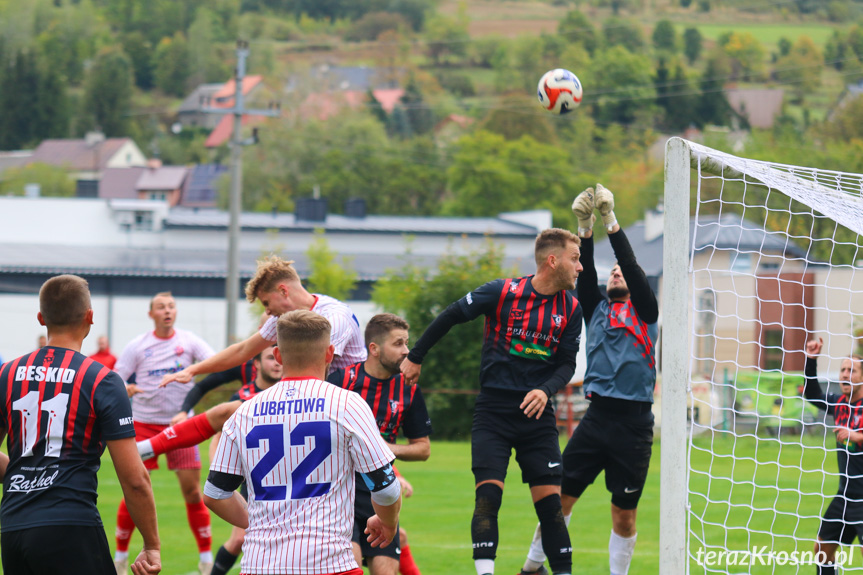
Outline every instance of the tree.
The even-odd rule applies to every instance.
[[[336,261],[336,254],[329,246],[323,229],[315,229],[314,238],[306,252],[310,266],[310,272],[306,280],[307,287],[311,292],[325,294],[342,301],[349,299],[357,283],[357,275],[352,265],[352,258],[342,257],[341,264]]]
[[[708,124],[721,125],[728,125],[732,116],[732,110],[724,91],[724,71],[719,60],[711,57],[699,83],[699,96],[695,105],[695,122],[698,127],[703,127]]]
[[[588,53],[592,56],[599,47],[600,40],[596,29],[590,20],[585,14],[578,10],[570,10],[558,24],[558,34],[562,36],[570,43],[580,43]]]
[[[531,136],[535,141],[550,143],[555,142],[557,138],[551,121],[552,115],[547,113],[542,114],[532,113],[526,113],[520,109],[524,106],[524,97],[518,93],[504,97],[501,101],[500,105],[491,109],[479,125],[480,129],[501,135],[508,140],[516,140],[524,136]]]
[[[623,124],[632,124],[639,115],[649,113],[650,104],[656,99],[656,92],[651,75],[652,66],[647,56],[630,52],[618,44],[598,54],[591,65],[593,78],[602,78],[605,93],[598,96],[594,108],[597,122],[615,122]]]
[[[636,53],[643,50],[647,45],[641,26],[636,22],[614,16],[607,19],[603,24],[603,32],[607,46],[622,46],[631,52]]]
[[[653,45],[656,50],[665,51],[672,54],[678,52],[678,40],[674,24],[668,20],[660,20],[654,29],[652,35],[652,41]]]
[[[850,142],[856,140],[863,140],[863,98],[857,96],[837,109],[829,120],[824,123],[822,130],[823,135],[832,140],[837,140],[845,142]],[[851,171],[850,167],[837,168],[846,171]]]
[[[230,68],[224,65],[215,48],[214,30],[216,26],[216,21],[213,13],[202,7],[198,11],[195,19],[188,31],[188,54],[187,58],[189,75],[185,82],[185,86],[190,88],[206,82],[214,82],[221,81],[230,74]],[[180,95],[186,95],[184,91]]]
[[[167,94],[180,97],[185,96],[187,89],[187,82],[189,75],[189,65],[188,46],[185,37],[181,32],[176,32],[172,38],[164,38],[158,43],[154,55],[154,78],[156,86]]]
[[[761,42],[750,33],[746,32],[731,32],[721,36],[718,41],[720,48],[731,60],[731,79],[755,81],[765,78],[765,50]]]
[[[4,88],[0,92],[0,150],[17,150],[35,139],[33,124],[38,113],[34,106],[34,96],[39,93],[40,78],[34,55],[20,50],[12,57],[0,58],[0,82]],[[5,56],[1,51],[0,56]]]
[[[664,110],[664,117],[661,124],[667,129],[673,131],[682,131],[695,121],[694,102],[691,83],[683,66],[678,62],[675,66],[673,76],[667,65],[665,59],[660,59],[659,65],[657,66],[655,80],[657,96],[657,105]]]
[[[700,58],[703,48],[703,38],[699,30],[693,27],[689,27],[684,32],[684,53],[690,65],[691,65]]]
[[[399,100],[400,104],[403,108],[410,128],[410,133],[419,135],[429,133],[434,127],[435,121],[433,112],[425,101],[418,85],[415,79],[411,78],[406,86],[403,94]]]
[[[470,39],[468,31],[466,18],[457,18],[441,15],[437,15],[427,21],[425,37],[427,44],[427,53],[436,66],[441,64],[442,59],[447,56],[453,56],[460,57],[465,55]]]
[[[810,93],[821,85],[821,72],[824,60],[821,52],[810,38],[806,36],[800,36],[789,50],[788,54],[777,61],[775,75],[781,81],[787,83],[792,87],[797,98],[802,101],[806,95]]]
[[[0,180],[0,195],[6,195],[23,196],[25,192],[25,186],[29,184],[37,184],[40,188],[40,195],[48,197],[73,197],[75,193],[75,183],[64,168],[36,162],[25,166],[7,169]]]
[[[411,340],[417,339],[441,310],[480,285],[501,277],[516,277],[519,272],[503,267],[503,248],[489,240],[483,248],[459,256],[450,248],[439,260],[434,269],[422,268],[410,263],[410,251],[405,255],[406,263],[401,269],[389,270],[375,284],[371,300],[384,310],[404,317],[411,326]],[[427,405],[435,427],[435,437],[443,439],[464,439],[470,432],[475,395],[464,391],[478,391],[477,375],[483,340],[483,323],[478,320],[456,326],[428,353],[423,362],[424,371],[435,376],[422,381],[424,388],[443,392],[426,395]],[[455,394],[445,392],[457,390]]]
[[[118,46],[104,48],[97,56],[88,73],[85,83],[84,108],[96,127],[97,126],[109,137],[124,136],[128,128],[128,114],[131,104],[133,85],[133,76],[132,65],[127,55]]]
[[[153,71],[153,49],[148,39],[138,30],[122,35],[121,40],[123,50],[130,58],[134,71],[135,85],[144,90],[148,90],[152,88],[154,84]]]

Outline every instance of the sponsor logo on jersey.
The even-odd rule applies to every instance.
[[[144,352],[144,357],[147,358],[151,357],[153,354],[153,353],[152,349],[145,349]]]
[[[72,383],[76,375],[76,370],[72,369],[50,367],[46,366],[19,366],[16,371],[16,381],[29,381],[55,383],[57,382],[66,383]]]
[[[529,359],[544,360],[550,360],[552,353],[550,349],[541,345],[517,339],[513,339],[510,349],[510,354]]]
[[[36,477],[35,472],[29,477],[23,474],[17,474],[8,478],[8,483],[7,492],[23,492],[28,493],[34,491],[38,491],[47,489],[51,487],[59,474],[59,469],[52,473],[48,470],[42,470],[41,474]]]
[[[518,291],[519,286],[518,282],[514,281],[513,280],[510,284],[509,288],[512,293],[517,293]]]
[[[399,402],[395,400],[389,400],[390,412],[391,410],[392,415],[395,415],[398,411]]]
[[[127,417],[123,418],[119,418],[118,422],[120,426],[121,425],[133,425],[133,418],[131,417]]]
[[[181,356],[184,352],[184,348],[181,346],[177,346],[175,349],[175,353],[177,356]]]
[[[510,313],[510,317],[514,320],[522,320],[524,316],[524,311],[520,309],[512,309]]]
[[[471,293],[468,293],[466,296],[466,300],[469,305],[473,303],[472,301],[472,297]]]
[[[561,315],[556,314],[552,314],[552,319],[554,323],[555,327],[560,327],[562,323],[563,319],[563,316]]]
[[[177,373],[183,370],[184,368],[182,364],[178,362],[175,366],[168,368],[157,369],[151,370],[147,372],[149,376],[163,376],[167,374]]]

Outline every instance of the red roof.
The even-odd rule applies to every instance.
[[[234,106],[234,97],[236,90],[236,83],[235,79],[231,79],[212,95],[212,106],[218,108],[228,108]],[[255,87],[261,83],[263,77],[259,75],[252,75],[243,77],[242,91],[243,95],[249,94]]]
[[[340,109],[346,106],[352,109],[356,109],[366,105],[367,92],[359,90],[348,90],[337,92],[326,92],[310,94],[300,108],[301,116],[313,116],[320,120],[324,120],[337,114]],[[404,89],[382,89],[371,92],[387,113],[391,113],[404,93]]]
[[[205,142],[205,147],[217,147],[229,141],[232,135],[234,124],[234,116],[231,114],[226,114],[221,118],[219,122],[210,134]],[[245,115],[242,120],[242,126],[256,125],[262,121],[262,116],[251,116]]]

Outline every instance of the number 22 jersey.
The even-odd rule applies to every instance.
[[[106,441],[134,437],[131,407],[122,379],[107,367],[73,350],[47,346],[0,366],[0,423],[7,433],[10,460],[3,483],[3,498],[0,504],[0,523],[3,532],[49,525],[102,525],[97,508],[97,473]]]
[[[211,471],[245,477],[249,492],[249,527],[246,532],[241,572],[252,574],[307,574],[344,572],[357,567],[351,548],[356,472],[367,473],[383,467],[394,460],[394,455],[381,437],[370,409],[360,395],[320,380],[287,378],[243,404],[223,426],[223,434],[211,465]]]

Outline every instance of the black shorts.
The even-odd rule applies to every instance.
[[[515,448],[516,458],[522,472],[522,481],[531,485],[559,485],[562,472],[562,463],[556,419],[549,402],[540,419],[528,418],[519,406],[525,394],[498,395],[483,392],[477,398],[473,420],[471,441],[472,445],[472,468],[476,483],[488,480],[504,481],[512,452]]]
[[[587,487],[592,484],[601,471],[605,471],[606,488],[612,495],[612,503],[625,510],[636,509],[646,480],[652,452],[654,417],[651,411],[638,414],[622,414],[616,411],[610,411],[591,404],[582,420],[576,428],[563,453],[564,474],[561,493],[579,498]]]
[[[372,547],[367,540],[368,535],[364,533],[368,519],[375,514],[371,498],[371,493],[364,489],[358,488],[355,494],[355,507],[354,524],[352,538],[353,542],[359,544],[361,552],[361,556],[365,558],[369,557],[382,556],[391,557],[398,561],[401,552],[398,531],[392,542],[387,547]]]
[[[819,529],[818,536],[822,541],[849,545],[853,543],[855,536],[863,543],[863,502],[855,501],[849,501],[845,496],[838,494],[833,499],[825,512]]]
[[[3,531],[0,535],[0,548],[3,570],[6,574],[27,575],[61,574],[68,575],[116,575],[104,528],[100,526],[65,525],[61,526],[47,526],[11,531]]]

